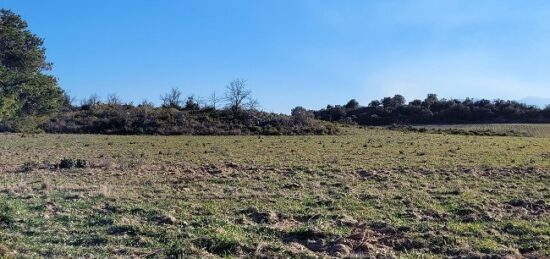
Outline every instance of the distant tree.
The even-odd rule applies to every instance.
[[[93,94],[88,97],[88,98],[81,101],[81,106],[85,108],[94,107],[99,105],[103,102],[101,102],[101,98],[96,94]]]
[[[29,30],[26,22],[18,15],[9,10],[0,9],[0,122],[13,119],[32,120],[43,120],[48,116],[58,111],[65,100],[62,89],[58,86],[57,81],[53,76],[43,73],[52,68],[52,64],[46,61],[46,51],[43,45],[43,40]]]
[[[253,98],[249,98],[246,103],[245,106],[248,110],[258,110],[260,106],[260,105],[257,99]]]
[[[65,90],[63,93],[63,95],[62,106],[72,108],[74,103],[75,103],[76,99],[68,94]]]
[[[172,108],[181,109],[181,102],[182,104],[181,98],[182,94],[180,90],[176,88],[172,88],[169,93],[168,93],[163,96],[161,96],[162,106],[166,108]]]
[[[115,94],[111,94],[107,97],[107,101],[106,103],[111,106],[115,106],[123,104],[119,97]]]
[[[467,98],[463,100],[462,104],[466,106],[472,106],[474,103],[472,99],[471,98]],[[502,100],[498,100],[499,102]]]
[[[187,110],[198,110],[200,109],[200,105],[198,101],[195,97],[196,96],[192,95],[188,97],[186,102],[185,103],[185,107],[183,107]]]
[[[384,108],[385,109],[390,109],[394,107],[394,102],[393,98],[389,97],[384,97],[381,101],[382,105]]]
[[[294,119],[297,122],[304,125],[310,125],[314,119],[314,115],[313,112],[309,111],[299,105],[291,110],[291,115]]]
[[[382,103],[378,100],[374,100],[370,102],[368,106],[371,107],[379,107],[381,104]]]
[[[358,103],[355,99],[351,99],[345,106],[346,109],[355,109],[359,108],[359,101]]]
[[[543,116],[544,116],[548,119],[550,119],[550,105],[547,105],[543,111]]]
[[[201,96],[198,96],[198,95],[194,98],[195,102],[199,105],[199,108],[203,108],[208,107],[208,100],[205,98]]]
[[[226,89],[225,99],[228,103],[228,107],[233,113],[237,113],[245,109],[249,109],[252,110],[257,108],[258,104],[256,100],[251,97],[251,91],[246,89],[246,81],[241,79],[237,79],[231,82],[230,82]]]
[[[346,114],[346,112],[345,108],[340,105],[337,105],[331,109],[330,112],[330,117],[332,121],[337,121],[342,119],[345,118]]]
[[[409,103],[409,105],[414,106],[420,106],[422,105],[422,101],[418,99],[416,99],[412,101]]]
[[[138,106],[139,107],[151,109],[155,108],[155,107],[154,103],[151,102],[147,100],[143,100]]]
[[[208,100],[210,108],[211,106],[213,109],[217,109],[219,103],[223,101],[223,98],[219,97],[216,93],[215,91],[209,96]]]
[[[423,103],[423,107],[424,106],[428,108],[429,108],[433,105],[437,103],[439,100],[436,94],[428,94],[426,98]]]
[[[405,105],[406,101],[404,97],[404,96],[397,94],[396,93],[392,99],[394,107]]]
[[[485,107],[491,105],[491,101],[486,99],[482,99],[477,101],[476,100],[475,105],[481,107]]]

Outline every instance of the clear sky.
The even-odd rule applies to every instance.
[[[172,0],[0,0],[0,7],[11,9],[29,22],[31,30],[46,39],[48,59],[55,64],[53,74],[59,78],[61,86],[78,100],[95,93],[103,97],[115,92],[125,101],[140,102],[144,99],[158,103],[160,95],[175,86],[185,93],[207,97],[212,92],[223,93],[226,83],[236,78],[245,79],[264,110],[288,113],[292,107],[299,105],[315,109],[331,104],[342,104],[354,97],[363,105],[371,100],[398,93],[405,95],[406,99],[422,98],[428,93],[437,93],[440,97],[455,98],[474,97],[520,99],[529,96],[550,97],[550,1],[544,0],[461,0],[417,0],[338,1],[308,0],[199,0],[193,1]]]

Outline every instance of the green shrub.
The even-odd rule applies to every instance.
[[[81,159],[65,158],[60,161],[59,166],[60,169],[82,168],[88,167],[87,166],[88,164],[86,160]]]

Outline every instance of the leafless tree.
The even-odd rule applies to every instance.
[[[250,97],[247,101],[245,105],[247,107],[245,108],[251,110],[255,110],[259,109],[260,106],[258,101],[256,100],[258,99],[252,98]]]
[[[199,105],[199,107],[203,108],[207,106],[207,102],[205,98],[199,95],[198,94],[195,98],[195,102]]]
[[[213,108],[213,109],[217,109],[217,105],[224,100],[216,94],[215,90],[209,97],[208,99],[209,103],[209,106]]]
[[[101,102],[100,97],[96,94],[92,94],[91,96],[86,99],[82,100],[81,102],[81,106],[96,106],[101,104]]]
[[[246,89],[246,81],[242,79],[237,79],[231,82],[230,82],[226,89],[225,95],[225,99],[228,103],[228,107],[235,113],[242,111],[244,109],[255,109],[258,105],[257,101],[251,97],[251,91]]]
[[[76,100],[76,98],[75,97],[70,95],[66,90],[63,94],[64,98],[63,99],[63,106],[67,107],[71,107],[75,104]]]
[[[137,106],[140,107],[147,108],[151,109],[155,107],[154,103],[151,102],[145,99]]]
[[[115,106],[117,105],[121,105],[122,103],[119,97],[116,94],[112,94],[107,97],[107,104],[110,105]]]
[[[168,93],[163,96],[161,96],[162,105],[163,107],[176,108],[178,109],[181,108],[181,96],[182,94],[180,90],[176,88],[172,88],[169,93]]]

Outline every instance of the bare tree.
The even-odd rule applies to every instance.
[[[180,90],[176,88],[172,88],[169,93],[168,93],[163,96],[161,96],[162,105],[163,107],[176,108],[178,109],[181,108],[181,96],[182,94]]]
[[[76,101],[76,99],[75,97],[70,95],[67,91],[64,91],[63,96],[63,106],[66,107],[73,107]]]
[[[237,79],[231,82],[230,82],[226,89],[225,95],[225,99],[228,103],[229,108],[235,113],[242,111],[244,109],[255,109],[258,105],[257,101],[251,97],[251,91],[246,89],[246,81],[242,79]]]
[[[154,103],[151,102],[145,99],[137,106],[140,107],[151,109],[153,109],[155,107]]]
[[[209,103],[209,106],[213,108],[213,109],[217,109],[217,105],[224,99],[216,95],[216,94],[215,90],[209,97],[208,99]]]
[[[245,104],[246,108],[246,109],[251,110],[257,110],[260,106],[258,101],[256,100],[258,99],[252,98],[250,97]]]
[[[112,94],[107,97],[107,104],[110,105],[114,106],[119,105],[123,104],[122,103],[122,102],[119,97],[115,94]]]
[[[207,102],[205,98],[199,95],[198,94],[195,98],[195,101],[199,106],[201,108],[207,107]]]
[[[100,97],[96,94],[92,94],[91,96],[86,99],[82,100],[81,102],[81,106],[96,106],[101,104],[101,102]]]

